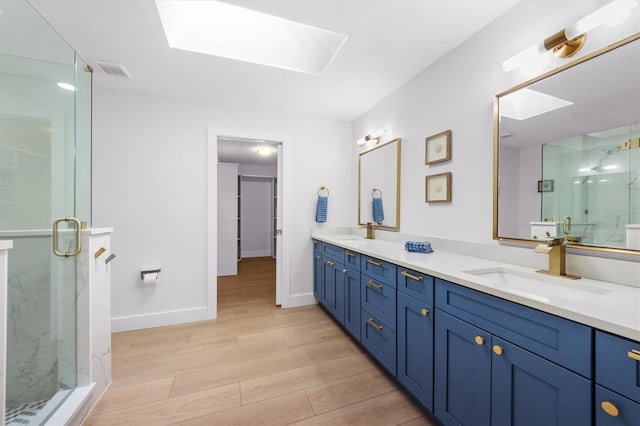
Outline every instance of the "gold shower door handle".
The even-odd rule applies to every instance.
[[[55,220],[53,224],[53,251],[56,256],[63,257],[71,257],[76,256],[81,253],[82,247],[82,225],[79,219],[71,217],[63,217]],[[71,222],[75,223],[76,229],[76,249],[72,252],[61,252],[59,249],[59,233],[58,229],[61,222]]]

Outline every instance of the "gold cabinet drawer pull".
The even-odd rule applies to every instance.
[[[343,273],[347,273],[348,271],[345,267],[342,271]]]
[[[331,261],[327,261],[326,264],[330,266],[333,266],[334,264],[335,263]]]
[[[367,263],[372,264],[370,265],[378,266],[378,267],[382,266],[382,263],[375,261],[371,259],[367,259]]]
[[[493,351],[496,355],[501,356],[503,353],[503,349],[502,347],[498,345],[494,345],[493,347]]]
[[[609,415],[615,417],[619,415],[619,411],[617,407],[612,403],[608,401],[602,401],[601,406],[602,410]]]
[[[315,259],[319,259],[322,257],[319,255],[315,257],[317,258]]]
[[[480,336],[476,336],[474,340],[477,345],[483,345],[484,341],[484,338]]]
[[[379,289],[383,288],[383,286],[374,282],[371,280],[369,280],[367,284],[377,289]]]
[[[381,325],[376,324],[372,317],[367,320],[367,321],[369,324],[377,330],[381,332],[383,330],[383,326]]]
[[[349,251],[345,251],[346,255],[351,257],[355,257],[356,255],[357,254]]]
[[[421,309],[421,312],[422,316],[427,316],[429,312],[426,308],[422,308],[424,309]]]
[[[633,349],[627,353],[628,357],[637,361],[640,361],[640,350]]]
[[[401,274],[402,275],[410,279],[421,282],[423,281],[423,277],[414,275],[411,274],[406,271],[402,271]]]

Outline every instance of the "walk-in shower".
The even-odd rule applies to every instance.
[[[5,424],[42,424],[77,386],[76,259],[72,254],[80,243],[80,223],[68,218],[77,218],[83,222],[90,222],[91,116],[91,70],[76,53],[25,0],[0,0],[0,239],[13,240],[13,249],[9,251],[8,272]],[[55,229],[52,224],[61,217]]]

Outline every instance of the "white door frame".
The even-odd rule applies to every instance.
[[[278,160],[282,167],[278,174],[278,178],[282,185],[282,193],[277,196],[282,199],[282,209],[280,213],[282,234],[279,240],[282,247],[282,256],[277,259],[277,266],[282,273],[276,280],[276,292],[281,302],[282,307],[290,307],[290,264],[289,221],[286,215],[292,190],[290,179],[288,179],[292,165],[287,155],[290,151],[292,140],[289,136],[285,135],[243,130],[208,127],[208,179],[207,184],[208,210],[207,214],[208,222],[207,236],[208,240],[207,271],[207,319],[213,319],[217,317],[217,214],[217,166],[218,162],[217,141],[218,137],[233,137],[247,139],[275,141],[282,143]]]

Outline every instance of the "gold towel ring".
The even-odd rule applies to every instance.
[[[376,188],[373,188],[372,191],[372,198],[376,198],[375,196],[377,192],[378,194],[379,192],[379,196],[378,198],[382,198],[383,194],[381,190]]]
[[[319,197],[320,196],[322,191],[326,191],[326,195],[329,196],[329,191],[327,187],[323,186],[322,186],[318,189],[317,193]]]

